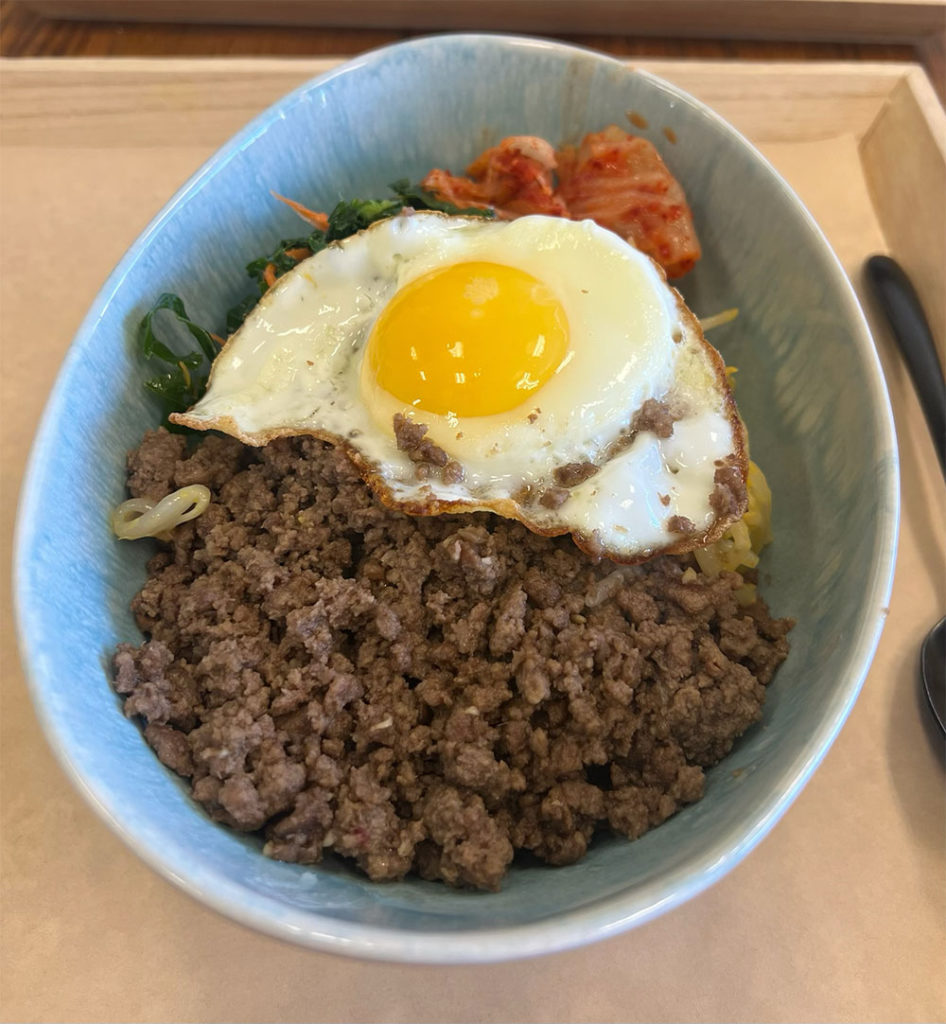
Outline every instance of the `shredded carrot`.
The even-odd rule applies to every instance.
[[[308,248],[302,247],[295,247],[290,249],[285,249],[285,254],[296,261],[300,261],[309,257],[312,253]]]
[[[278,200],[286,204],[301,217],[316,228],[323,231],[327,230],[328,224],[328,217],[326,213],[314,211],[297,202],[272,191],[271,194]]]
[[[191,376],[187,367],[183,361],[179,361],[178,364],[181,370],[185,380],[185,386],[190,389],[191,383]]]
[[[263,273],[263,278],[269,288],[270,288],[275,284],[276,278],[276,269],[273,263],[268,263]]]
[[[214,333],[208,332],[213,341],[217,343],[221,347],[225,344],[225,340],[218,335]]]

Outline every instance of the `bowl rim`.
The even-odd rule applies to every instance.
[[[899,461],[892,410],[877,351],[852,285],[826,237],[796,194],[755,146],[711,108],[677,86],[622,59],[579,46],[536,37],[502,33],[460,32],[420,36],[369,51],[309,80],[278,99],[230,138],[176,191],[127,250],[94,299],[66,353],[37,428],[21,488],[14,538],[14,610],[20,656],[33,704],[49,745],[70,779],[99,817],[148,865],[185,892],[228,917],[274,937],[319,950],[383,961],[437,964],[487,963],[529,957],[564,950],[609,937],[652,919],[699,894],[736,866],[778,822],[826,755],[861,690],[885,623],[894,575],[899,524]],[[57,730],[57,716],[44,696],[45,683],[31,643],[42,618],[42,598],[27,586],[27,564],[42,503],[42,467],[55,440],[53,430],[66,396],[65,380],[100,319],[130,271],[181,202],[201,189],[215,174],[310,90],[388,59],[390,54],[410,50],[417,52],[456,45],[559,53],[610,64],[643,78],[700,112],[766,170],[823,248],[831,270],[831,283],[852,326],[868,373],[873,412],[883,448],[877,556],[866,587],[868,613],[860,624],[849,653],[850,681],[835,694],[828,711],[801,751],[780,771],[778,783],[756,809],[736,844],[722,838],[706,846],[697,857],[655,880],[530,924],[481,929],[411,933],[396,928],[350,922],[295,908],[231,880],[181,854],[169,855],[149,843],[135,827],[134,816],[112,802],[107,786],[99,778],[89,779]]]

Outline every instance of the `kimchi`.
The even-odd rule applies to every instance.
[[[683,275],[694,266],[701,253],[691,213],[682,188],[666,166],[652,143],[612,125],[601,131],[586,135],[578,147],[566,146],[556,152],[546,140],[533,136],[512,136],[483,152],[467,169],[465,178],[434,168],[423,181],[423,187],[441,199],[459,206],[490,208],[501,218],[510,219],[532,213],[592,220],[613,231],[657,261],[672,279]]]

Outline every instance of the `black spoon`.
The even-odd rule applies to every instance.
[[[866,265],[867,275],[874,292],[890,323],[911,377],[930,430],[941,470],[946,479],[946,383],[936,352],[931,331],[915,289],[901,267],[890,257],[875,255],[868,259]],[[929,704],[941,729],[946,733],[946,617],[928,633],[921,649],[920,668]]]

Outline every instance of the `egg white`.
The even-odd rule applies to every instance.
[[[572,532],[584,545],[623,561],[635,561],[661,550],[679,550],[713,540],[726,526],[709,502],[715,469],[723,459],[745,463],[744,438],[719,358],[658,266],[616,235],[594,224],[536,215],[505,223],[419,212],[384,220],[300,263],[270,289],[216,358],[205,397],[177,421],[198,429],[218,428],[251,444],[264,444],[275,436],[310,433],[345,445],[386,503],[415,513],[484,508],[517,518],[543,534]],[[381,388],[361,366],[371,327],[392,296],[411,281],[438,267],[468,261],[496,262],[524,270],[547,285],[563,307],[569,324],[569,352],[551,379],[512,411],[481,417],[441,416],[407,406]],[[463,480],[447,485],[434,474],[418,480],[417,467],[397,445],[392,422],[398,412],[428,427],[428,437],[463,467]],[[644,431],[629,443],[616,445],[647,398],[670,403],[679,417],[669,439]],[[559,508],[547,508],[536,499],[555,482],[555,468],[585,461],[601,466],[597,474],[573,489]],[[670,532],[667,524],[674,515],[688,518],[696,529],[689,539]]]

